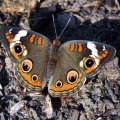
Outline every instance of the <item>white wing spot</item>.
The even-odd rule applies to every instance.
[[[105,46],[103,46],[103,51],[106,50]]]
[[[14,41],[20,41],[20,38],[26,36],[27,34],[27,30],[22,30],[18,32],[18,35],[17,33],[13,40]]]
[[[9,31],[10,35],[12,30],[12,29],[12,27]]]
[[[28,54],[27,50],[24,50],[23,55],[24,56],[26,56]]]
[[[79,66],[83,68],[83,61],[80,61]]]
[[[93,55],[97,57],[98,57],[98,50],[96,49],[96,45],[92,42],[88,42],[87,44],[87,48],[91,50],[92,54]]]

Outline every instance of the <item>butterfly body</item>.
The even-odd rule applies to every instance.
[[[53,40],[53,42],[50,47],[49,56],[47,68],[47,80],[48,80],[53,76],[56,65],[58,58],[60,55],[59,48],[60,50],[60,41],[58,40]]]
[[[66,42],[65,43],[61,45],[59,40],[53,40],[53,43],[50,42],[49,39],[42,35],[32,31],[25,30],[20,28],[6,27],[2,25],[0,27],[0,39],[3,43],[6,49],[9,56],[13,61],[15,64],[15,72],[21,85],[27,89],[30,89],[31,92],[42,92],[42,91],[46,85],[47,85],[49,94],[55,97],[63,97],[70,96],[75,93],[79,91],[84,84],[86,80],[86,78],[89,78],[97,74],[104,65],[114,58],[116,50],[111,46],[110,45],[102,44],[101,43],[82,40],[74,40]]]

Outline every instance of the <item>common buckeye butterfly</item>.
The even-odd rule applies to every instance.
[[[26,88],[31,90],[31,92],[41,92],[47,84],[49,94],[55,97],[64,97],[69,96],[79,91],[84,84],[86,80],[86,78],[89,78],[97,74],[103,66],[114,58],[116,51],[112,46],[96,42],[94,42],[83,40],[74,40],[63,43],[65,44],[60,45],[60,41],[58,40],[54,40],[53,43],[47,38],[41,34],[34,32],[30,30],[27,30],[15,27],[9,27],[2,25],[0,25],[0,39],[4,45],[6,49],[9,56],[15,64],[15,72],[20,84]]]

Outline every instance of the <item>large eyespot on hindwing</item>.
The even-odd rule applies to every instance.
[[[31,60],[27,59],[26,58],[23,62],[22,60],[21,67],[22,71],[25,73],[27,73],[31,71],[33,67],[33,64]]]
[[[26,56],[27,55],[27,51],[25,46],[21,43],[11,43],[10,50],[13,57],[17,60],[19,60],[22,56]]]
[[[25,85],[29,86],[29,88],[41,89],[42,85],[42,83],[38,75],[36,74],[38,73],[34,73],[35,71],[34,70],[34,66],[33,61],[29,59],[26,59],[24,60],[18,64],[18,70],[20,78],[22,78],[21,81],[21,82],[27,84]]]
[[[55,84],[56,89],[57,88],[61,88],[67,86],[67,84],[69,85],[72,85],[78,82],[79,77],[78,72],[74,70],[70,70],[70,72],[69,70],[66,77],[67,81],[67,83],[68,84],[64,83],[60,80],[58,80]],[[70,86],[67,87],[69,88]]]
[[[72,85],[73,84],[77,82],[79,76],[77,71],[73,70],[70,70],[67,74],[67,82]]]
[[[76,83],[79,77],[78,72],[74,70],[70,70],[67,74],[67,77],[66,77],[68,84],[72,85]],[[60,88],[65,85],[64,84],[61,80],[58,80],[55,84],[56,88]]]

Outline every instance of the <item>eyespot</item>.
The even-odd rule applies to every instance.
[[[94,66],[95,62],[95,60],[93,58],[89,57],[85,59],[84,63],[86,68],[88,68],[88,69]]]
[[[62,80],[61,82],[60,80],[56,82],[56,87],[59,88],[63,86]]]
[[[23,61],[21,65],[22,71],[26,73],[30,72],[33,66],[32,61],[28,59],[27,59]]]
[[[15,54],[16,53],[19,55],[23,53],[23,48],[22,44],[16,44],[14,47]]]
[[[33,76],[32,74],[32,81],[34,81],[34,82],[38,81],[38,75],[34,74]]]
[[[74,70],[72,70],[68,72],[67,76],[67,80],[69,84],[75,84],[73,83],[77,82],[78,78],[78,72]]]

